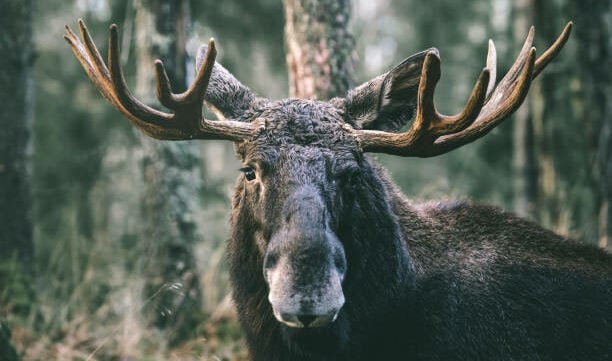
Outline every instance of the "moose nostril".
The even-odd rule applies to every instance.
[[[318,318],[318,316],[314,315],[301,315],[297,316],[297,317],[300,322],[301,322],[304,327],[308,327],[312,322]]]

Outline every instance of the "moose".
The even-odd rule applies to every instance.
[[[490,40],[486,62],[463,111],[454,117],[438,113],[433,100],[436,83],[440,77],[440,57],[435,47],[413,55],[388,72],[348,92],[347,96],[326,101],[297,99],[275,101],[257,96],[215,61],[216,49],[213,39],[198,52],[196,79],[184,93],[174,94],[162,61],[156,60],[157,98],[171,113],[152,108],[131,96],[121,71],[117,25],[111,25],[108,62],[103,61],[84,23],[79,19],[80,38],[67,25],[65,38],[99,92],[138,128],[151,137],[162,140],[217,139],[232,141],[243,165],[232,197],[231,232],[227,246],[233,295],[252,361],[300,360],[612,360],[612,256],[594,247],[569,240],[528,221],[494,207],[449,201],[417,204],[406,197],[367,153],[384,153],[406,157],[430,157],[445,153],[484,136],[521,105],[532,82],[563,47],[573,26],[569,22],[559,37],[540,57],[536,57],[533,26],[514,64],[500,82],[496,84],[496,49]],[[217,121],[202,117],[204,103],[218,115]]]

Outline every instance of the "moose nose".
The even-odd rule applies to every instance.
[[[329,324],[335,321],[338,315],[339,311],[333,310],[335,311],[322,315],[306,314],[294,315],[286,313],[281,313],[278,318],[278,320],[288,326],[296,328],[311,328],[327,326]]]

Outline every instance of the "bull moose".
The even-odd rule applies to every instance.
[[[535,224],[494,207],[455,202],[414,203],[404,195],[367,153],[384,153],[407,157],[428,157],[442,154],[482,137],[520,106],[532,82],[567,42],[572,26],[570,22],[555,42],[540,57],[536,57],[533,27],[509,72],[496,85],[496,50],[490,41],[486,63],[461,114],[449,116],[438,113],[433,102],[435,86],[440,76],[440,57],[434,47],[410,57],[390,71],[330,101],[291,99],[273,101],[256,95],[215,61],[216,49],[212,40],[198,52],[196,79],[185,93],[174,94],[161,61],[155,61],[158,100],[173,113],[157,110],[132,97],[120,69],[117,26],[111,25],[108,62],[103,61],[83,22],[79,20],[80,38],[67,27],[65,37],[87,74],[104,97],[146,135],[163,140],[219,139],[232,141],[243,165],[232,200],[231,232],[227,246],[233,295],[252,361],[297,360],[612,360],[612,256],[594,247],[573,242]],[[210,121],[201,116],[204,101],[220,117]]]

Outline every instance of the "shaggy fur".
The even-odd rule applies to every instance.
[[[365,161],[362,178],[348,190],[343,218],[348,221],[337,230],[347,255],[349,271],[343,287],[347,302],[337,322],[322,330],[288,330],[273,318],[267,298],[267,286],[261,275],[262,256],[252,236],[255,232],[247,210],[236,207],[232,223],[232,235],[229,247],[234,295],[253,360],[608,360],[612,354],[612,285],[610,256],[593,247],[572,243],[535,225],[490,207],[443,203],[413,206],[381,181],[380,174]],[[240,206],[239,199],[248,195],[239,190],[234,201]]]

